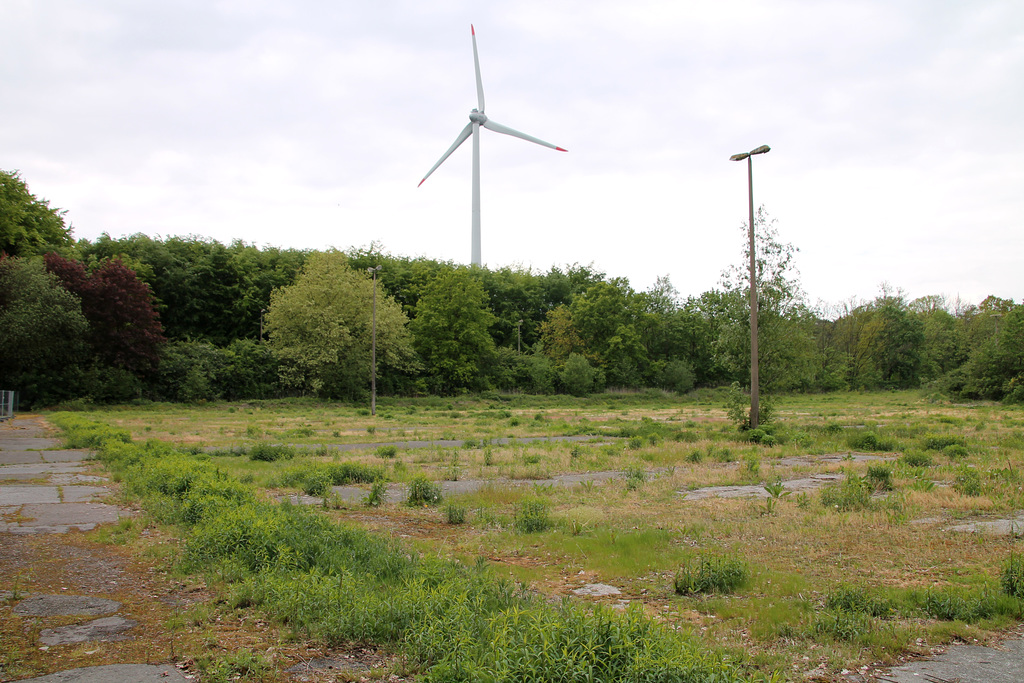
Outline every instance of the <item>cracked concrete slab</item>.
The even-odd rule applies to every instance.
[[[77,624],[51,629],[43,629],[40,633],[39,642],[46,646],[51,646],[91,641],[104,641],[108,642],[123,640],[131,638],[125,633],[136,626],[137,622],[118,616],[102,617],[83,624]]]
[[[79,668],[30,679],[25,679],[20,683],[166,683],[191,680],[173,665],[125,664]]]
[[[40,437],[6,434],[0,437],[0,451],[38,451],[58,447],[61,443],[59,439]]]
[[[13,613],[24,616],[51,616],[74,615],[96,616],[112,614],[120,608],[121,603],[107,599],[87,596],[56,594],[58,595],[36,594],[22,600],[14,606]]]
[[[947,527],[946,531],[978,533],[997,536],[1011,536],[1015,537],[1024,534],[1024,512],[1020,512],[1015,517],[1000,519],[974,521]]]
[[[744,485],[740,486],[727,486],[707,487],[685,491],[677,491],[688,500],[701,500],[711,498],[754,498],[767,499],[769,494],[762,485]],[[838,474],[822,474],[805,478],[795,479],[782,482],[784,489],[789,492],[795,492],[815,490],[823,486],[843,480],[846,475]]]
[[[49,503],[53,504],[60,503],[60,492],[57,486],[47,486],[13,485],[11,486],[0,486],[0,505],[4,506],[43,503]]]
[[[53,504],[26,504],[21,507],[18,521],[5,523],[0,521],[0,529],[16,534],[65,533],[74,528],[84,531],[92,530],[98,524],[115,522],[123,516],[130,516],[130,513],[115,506],[99,503],[55,503]]]
[[[1009,640],[996,647],[986,647],[970,645],[953,646],[946,652],[929,659],[912,662],[891,670],[878,680],[894,683],[917,683],[929,681],[945,681],[963,683],[1018,683],[1024,680],[1024,640]]]

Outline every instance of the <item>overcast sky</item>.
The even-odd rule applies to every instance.
[[[455,139],[476,103],[470,24],[476,27],[489,118],[568,149],[568,155],[486,130],[481,133],[483,261],[492,268],[515,264],[545,271],[553,265],[589,264],[644,291],[665,274],[684,296],[714,288],[724,268],[741,261],[747,208],[747,166],[728,157],[767,143],[773,151],[754,159],[754,198],[777,222],[780,238],[797,246],[801,284],[812,302],[873,298],[884,281],[915,298],[939,293],[977,303],[988,294],[1024,300],[1024,4],[1017,0],[809,0],[705,2],[641,0],[371,1],[337,0],[3,0],[0,4],[0,170],[19,170],[33,192],[66,211],[76,237],[191,234],[220,240],[312,249],[379,244],[393,254],[469,262],[471,142],[464,144],[419,188],[418,182]]]

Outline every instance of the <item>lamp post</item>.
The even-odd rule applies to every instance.
[[[758,318],[755,261],[754,209],[752,183],[752,156],[766,153],[771,150],[766,144],[748,152],[731,155],[730,160],[737,161],[748,160],[748,168],[749,222],[748,226],[749,244],[750,310],[751,352],[751,405],[749,422],[751,430],[758,427],[759,409],[759,379],[757,333]]]
[[[377,274],[383,266],[379,266],[366,268],[369,274],[370,272],[373,282],[372,326],[371,357],[371,416],[375,416],[376,402],[376,302],[376,284]]]
[[[266,309],[260,309],[260,332],[259,341],[262,343],[264,336],[264,314],[266,313]]]
[[[517,323],[517,352],[521,354],[521,328],[523,321],[521,318]]]

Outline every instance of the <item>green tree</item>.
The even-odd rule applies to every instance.
[[[368,392],[370,380],[373,283],[365,271],[354,271],[343,252],[332,251],[311,255],[294,284],[274,291],[265,319],[272,349],[281,361],[281,379],[286,386],[325,397],[359,398]],[[378,290],[376,314],[378,372],[390,370],[404,371],[413,368],[413,352],[405,315],[395,300]]]
[[[5,389],[20,391],[23,405],[28,406],[76,397],[81,385],[81,365],[87,358],[85,341],[89,326],[82,313],[79,299],[62,287],[57,277],[47,272],[41,259],[0,258],[0,349],[4,355],[0,366],[0,384]]]
[[[49,207],[48,200],[36,198],[29,190],[17,171],[12,172],[0,171],[0,254],[5,253],[10,256],[21,256],[40,255],[48,251],[71,244],[70,229],[65,226],[64,217],[65,211]]]
[[[814,319],[807,307],[794,262],[797,249],[790,243],[781,243],[776,225],[761,206],[755,218],[756,256],[755,274],[758,299],[758,356],[760,385],[767,392],[806,389],[813,387],[815,346],[813,335]],[[717,347],[718,361],[730,371],[731,379],[749,384],[750,366],[749,269],[749,245],[747,228],[744,224],[744,265],[735,265],[723,272],[722,281],[725,293],[721,301],[725,318],[719,328]]]
[[[858,355],[861,366],[858,371],[862,379],[875,378],[878,385],[887,388],[911,388],[919,385],[925,336],[923,323],[912,314],[903,295],[884,286],[882,293],[871,305],[870,318],[863,328],[858,343],[861,351]]]
[[[649,368],[649,359],[637,327],[643,308],[643,302],[630,287],[626,279],[616,278],[610,281],[593,284],[582,293],[574,298],[569,308],[573,322],[587,350],[596,358],[598,367],[604,371],[608,385],[634,387],[645,383]]]
[[[415,317],[410,324],[416,350],[424,363],[431,390],[443,393],[450,393],[460,390],[486,388],[488,371],[495,358],[495,344],[488,331],[496,319],[487,306],[487,296],[482,286],[464,269],[451,269],[442,272],[427,285],[418,303]]]

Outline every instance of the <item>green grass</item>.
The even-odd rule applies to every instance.
[[[702,390],[686,397],[634,394],[597,395],[584,399],[498,395],[382,400],[376,420],[352,407],[303,400],[191,407],[165,406],[108,409],[62,417],[82,440],[125,455],[123,465],[107,464],[131,495],[141,496],[152,518],[185,525],[225,514],[225,506],[269,499],[288,488],[303,490],[336,463],[375,469],[368,481],[428,481],[482,479],[489,483],[474,493],[447,497],[445,507],[382,505],[370,514],[359,504],[316,513],[356,528],[380,530],[386,538],[411,538],[422,558],[458,559],[469,568],[480,555],[494,559],[494,575],[530,582],[510,588],[555,604],[579,581],[600,581],[621,587],[631,601],[658,615],[670,631],[703,633],[701,644],[741,654],[749,647],[758,654],[742,661],[766,674],[781,667],[797,680],[821,662],[831,674],[965,637],[983,638],[1019,615],[1019,571],[1006,560],[1017,544],[1004,538],[945,531],[951,524],[1010,516],[1024,506],[1024,409],[985,403],[952,405],[913,391],[776,397],[771,448],[727,422],[722,393]],[[323,638],[334,629],[303,613],[300,588],[260,571],[260,582],[232,558],[209,565],[228,578],[240,601],[259,598],[263,610],[292,594],[277,618],[311,625],[300,633]],[[698,558],[738,558],[747,565],[748,581],[733,593],[676,593],[675,580],[683,566],[700,576]],[[776,483],[823,474],[844,476],[837,484],[771,499],[770,515],[763,500],[693,499],[680,493],[708,486],[745,484],[770,493]],[[474,442],[479,448],[402,449],[392,457],[377,455],[383,443],[443,436]],[[137,448],[169,463],[153,480],[168,490],[135,489]],[[532,478],[609,471],[625,473],[620,479],[566,487],[532,484]],[[291,460],[251,461],[249,426],[260,441],[298,446]],[[475,664],[438,658],[422,669],[437,680],[465,680]],[[593,443],[495,443],[495,438],[591,434]],[[356,634],[391,611],[367,591],[366,599],[375,616],[352,617],[345,633]],[[530,506],[547,514],[544,531],[522,531]],[[371,448],[344,453],[312,445],[376,442]],[[112,532],[111,538],[143,542],[139,527]],[[275,558],[276,571],[295,572],[288,552]],[[881,460],[838,459],[851,451],[873,454]],[[108,427],[73,422],[82,416],[104,421]],[[455,612],[465,609],[451,596],[444,598]],[[803,654],[813,647],[819,654],[803,665]],[[124,443],[126,429],[139,443]],[[221,449],[206,456],[201,447]]]

